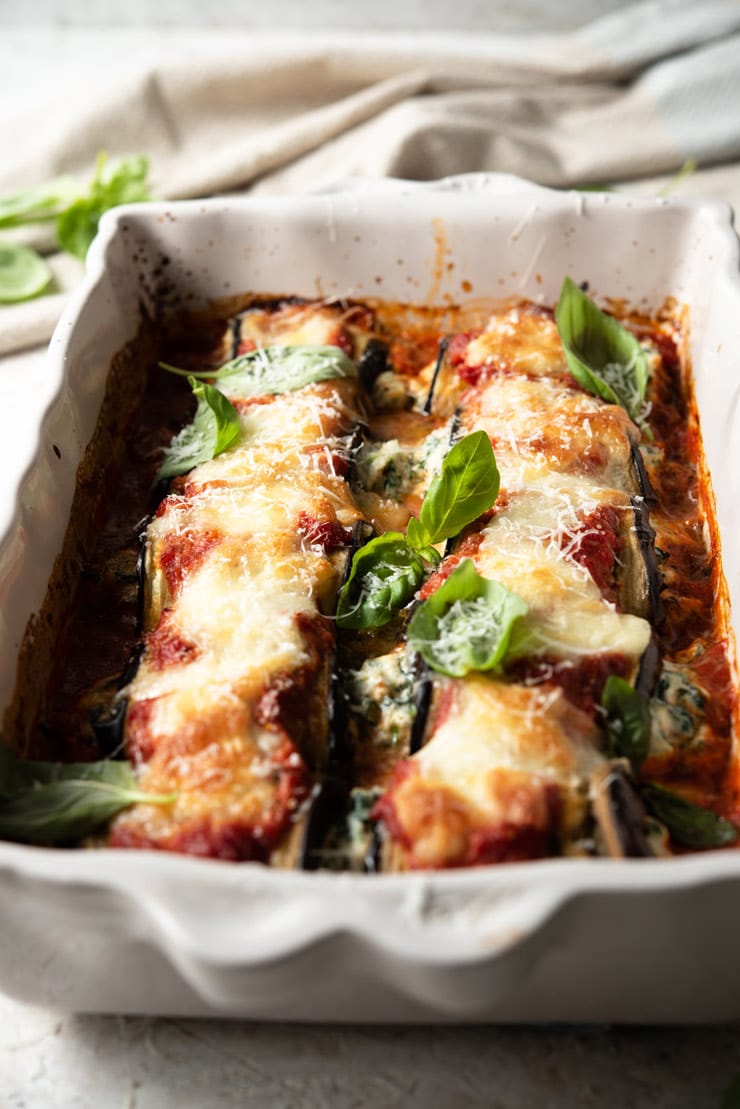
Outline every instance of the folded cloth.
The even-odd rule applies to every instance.
[[[740,119],[740,4],[735,0],[646,0],[629,5],[573,31],[520,34],[291,34],[209,31],[103,32],[5,29],[0,46],[7,100],[0,127],[4,155],[0,169],[0,194],[67,172],[90,176],[96,152],[149,154],[156,194],[172,199],[249,191],[289,192],[320,188],[349,175],[432,178],[467,171],[506,171],[554,186],[615,182],[673,172],[687,158],[733,166],[721,181],[725,195],[740,197]],[[0,353],[46,337],[59,308],[59,295],[0,309]],[[77,278],[67,270],[56,278],[60,292]],[[36,82],[29,84],[29,59],[35,59]]]

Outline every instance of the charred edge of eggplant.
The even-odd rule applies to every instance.
[[[419,751],[423,745],[429,713],[433,686],[430,670],[420,654],[414,652],[412,665],[415,687],[414,710],[414,717],[409,738],[409,754],[412,755]]]
[[[238,357],[241,344],[242,324],[242,316],[236,316],[231,321],[231,325],[230,329],[231,335],[231,348],[230,357],[232,361]]]
[[[634,685],[637,692],[648,699],[652,696],[661,671],[661,653],[656,639],[652,637],[640,660],[637,674]]]
[[[330,671],[328,700],[327,739],[327,759],[326,770],[318,782],[315,793],[309,804],[296,864],[298,869],[309,870],[318,869],[321,864],[321,850],[338,818],[347,809],[351,783],[349,771],[352,753],[348,738],[348,706],[346,690],[346,671],[341,643],[336,641]],[[373,530],[364,521],[354,523],[342,586],[350,575],[353,556],[366,542]]]
[[[103,757],[110,758],[124,758],[124,727],[129,701],[128,697],[116,697],[108,708],[96,707],[89,713],[89,722]],[[116,689],[120,691],[130,684],[137,672],[144,647],[143,641],[139,641],[133,649],[116,682]]]
[[[641,496],[650,509],[658,506],[658,497],[650,481],[639,446],[634,440],[630,439],[631,460],[638,488]]]
[[[148,516],[139,522],[136,528],[137,538],[137,554],[135,571],[137,587],[136,634],[140,638],[143,633],[145,617],[146,587],[147,531],[152,518]]]
[[[328,774],[335,772],[337,767],[347,765],[352,754],[347,739],[347,727],[348,717],[344,652],[338,639],[335,644],[331,668],[328,703]],[[352,562],[355,554],[368,540],[372,534],[372,529],[363,519],[353,524],[351,541],[347,551],[347,561],[342,582],[342,588],[351,574]]]
[[[654,853],[645,830],[647,812],[633,780],[625,768],[615,763],[598,783],[593,805],[594,816],[601,830],[608,854],[613,857],[638,858],[653,857]]]
[[[100,756],[109,759],[118,757],[123,758],[123,733],[128,703],[128,698],[122,698],[113,704],[112,708],[105,710],[100,707],[95,708],[90,712],[89,721],[100,751]]]
[[[649,509],[646,501],[642,498],[632,497],[631,502],[633,513],[635,531],[641,551],[645,571],[650,623],[654,625],[660,622],[664,614],[660,595],[662,588],[662,580],[658,567],[655,549],[655,532],[649,521]]]
[[[380,375],[391,368],[388,358],[389,348],[387,342],[374,338],[370,338],[358,362],[358,370],[360,383],[363,390],[370,393],[375,382]]]
[[[116,682],[116,689],[119,691],[129,685],[136,674],[144,648],[143,638],[146,597],[146,573],[147,533],[152,517],[147,515],[136,526],[137,554],[135,572],[137,587],[136,612],[136,635],[138,640]],[[121,697],[115,699],[111,706],[106,710],[99,708],[92,710],[89,717],[89,722],[104,757],[123,756],[123,734],[129,698]]]
[[[340,659],[340,652],[335,649],[331,670],[328,706],[328,747],[327,754],[329,767],[344,766],[350,761],[351,749],[347,737],[348,715],[348,702],[345,687],[346,670]]]
[[[319,783],[309,805],[298,852],[297,867],[302,870],[313,871],[323,868],[322,849],[336,823],[338,813],[342,813],[347,807],[350,786],[348,781],[342,777],[326,775]]]
[[[443,366],[446,353],[450,340],[450,336],[446,336],[441,340],[439,344],[436,362],[428,392],[421,411],[426,415],[431,415],[435,389]]]
[[[357,466],[357,459],[361,448],[365,440],[365,429],[363,425],[356,425],[349,440],[347,451],[348,455],[348,467],[346,477],[346,481],[350,489],[356,489],[359,484]],[[353,553],[356,548],[355,540],[353,535],[352,547]]]
[[[275,312],[285,307],[315,304],[314,299],[295,295],[272,296],[268,294],[264,295],[255,295],[249,298],[249,303],[238,314],[237,319],[256,311]]]
[[[461,423],[460,410],[458,407],[453,413],[450,423],[449,442],[449,447],[453,447],[460,437]],[[457,537],[451,537],[446,540],[442,558],[448,558],[454,551],[457,541]]]
[[[383,839],[377,823],[373,829],[368,850],[365,855],[363,861],[363,872],[370,874],[379,874],[382,870]]]

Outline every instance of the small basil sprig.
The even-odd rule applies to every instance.
[[[605,711],[605,721],[608,746],[610,753],[626,757],[635,772],[648,754],[650,738],[650,719],[649,706],[646,698],[624,679],[615,675],[611,675],[607,678],[602,695],[602,705]]]
[[[50,283],[52,276],[51,270],[37,252],[25,246],[8,242],[0,244],[0,303],[10,303],[30,299],[44,290]]]
[[[721,847],[735,842],[738,838],[738,830],[731,822],[707,809],[692,803],[656,783],[648,783],[642,789],[642,795],[650,812],[667,828],[673,840],[685,846],[699,849]]]
[[[642,425],[640,414],[644,403],[649,373],[647,356],[639,341],[614,318],[604,313],[570,278],[565,277],[555,313],[556,323],[569,370],[577,382],[585,389],[611,403],[621,405],[635,421]]]
[[[412,517],[407,528],[407,540],[418,549],[441,542],[456,535],[495,502],[499,489],[500,479],[489,436],[481,430],[469,435],[453,446],[446,456],[439,474],[432,481],[422,504],[418,520]]]
[[[140,156],[124,158],[109,168],[106,154],[102,151],[98,156],[94,178],[86,190],[70,177],[59,177],[44,184],[0,198],[0,229],[56,220],[56,240],[60,248],[84,260],[96,232],[100,218],[105,211],[119,204],[150,200],[151,196],[147,180],[148,160]],[[51,282],[51,271],[38,253],[29,247],[7,242],[0,245],[0,304],[29,299],[46,290]]]
[[[365,629],[383,626],[414,596],[430,568],[438,564],[441,558],[433,545],[457,534],[494,503],[498,494],[500,479],[490,441],[483,430],[468,435],[453,446],[443,462],[440,473],[431,483],[421,508],[419,518],[411,518],[405,537],[397,532],[387,533],[372,540],[354,555],[349,578],[338,595],[337,622],[341,628]]]
[[[486,579],[478,574],[471,559],[462,560],[449,577],[414,613],[408,626],[408,643],[411,650],[418,651],[431,668],[453,677],[461,677],[471,671],[484,671],[500,668],[505,661],[512,637],[515,621],[527,612],[528,606],[522,598],[495,581]]]
[[[97,157],[95,174],[86,194],[77,198],[62,211],[57,220],[57,240],[62,249],[84,260],[90,245],[96,234],[100,219],[107,210],[121,204],[146,201],[152,198],[147,179],[149,163],[145,156],[132,156],[123,159],[109,167],[106,152],[100,152]]]
[[[138,790],[130,762],[105,760],[99,762],[66,764],[18,759],[9,748],[0,744],[0,837],[35,844],[67,843],[81,838],[95,830],[125,808],[135,803],[168,804],[175,800],[176,795],[149,794]]]
[[[291,392],[312,384],[339,378],[356,377],[358,373],[356,365],[338,346],[304,344],[295,346],[275,346],[257,349],[224,364],[216,370],[197,371],[194,376],[212,381],[220,390],[236,398]],[[187,375],[189,371],[184,371],[165,363],[159,365],[171,372]]]
[[[235,408],[219,390],[189,375],[188,380],[198,403],[193,421],[178,433],[164,453],[165,457],[157,475],[157,480],[173,477],[187,472],[200,463],[213,459],[236,441],[240,434],[239,418]]]

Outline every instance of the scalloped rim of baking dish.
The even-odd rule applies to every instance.
[[[508,997],[536,953],[537,966],[553,943],[561,945],[560,918],[607,921],[613,894],[636,906],[637,924],[648,927],[671,904],[697,917],[693,926],[704,928],[691,904],[725,897],[732,920],[740,926],[740,853],[727,851],[660,860],[550,860],[443,872],[394,875],[306,874],[143,851],[64,851],[0,843],[0,889],[7,891],[0,914],[13,953],[23,924],[17,914],[30,904],[68,936],[81,929],[83,912],[110,924],[109,901],[117,905],[115,932],[145,938],[209,1012],[286,1017],[295,1013],[298,980],[291,980],[290,962],[334,939],[341,953],[334,973],[348,972],[346,951],[364,952],[388,989],[387,1019],[399,1019],[389,1000],[398,993],[414,999],[416,1017],[437,1013],[461,1019],[521,1019],[514,1006],[486,1005],[468,977],[456,993],[446,972],[486,966]],[[195,269],[189,242],[168,257],[162,283],[162,242],[171,249],[173,224],[206,260],[196,281],[216,296],[209,265],[218,261],[218,247],[196,228],[205,220],[212,229],[245,220],[268,272],[271,266],[255,226],[274,229],[285,219],[306,239],[300,266],[316,232],[327,250],[341,247],[354,219],[367,236],[377,219],[393,217],[383,231],[419,225],[427,235],[411,298],[440,300],[461,288],[459,260],[449,253],[460,228],[490,212],[489,221],[503,219],[513,285],[500,294],[525,293],[553,302],[553,278],[534,271],[549,264],[542,256],[542,238],[558,227],[567,269],[588,270],[589,262],[568,254],[582,220],[612,236],[624,225],[653,227],[653,212],[695,249],[695,288],[712,275],[709,305],[740,305],[737,244],[728,207],[713,201],[640,199],[628,195],[561,193],[502,175],[475,175],[426,184],[393,181],[341,183],[335,191],[311,196],[128,206],[106,215],[89,256],[85,283],[74,294],[50,344],[50,367],[60,391],[45,417],[37,440],[0,449],[12,477],[0,497],[0,598],[10,613],[3,622],[3,649],[18,641],[21,613],[38,607],[49,570],[33,574],[22,601],[10,602],[25,580],[20,565],[43,519],[54,517],[52,531],[67,522],[63,502],[74,486],[74,460],[90,437],[98,402],[85,395],[86,375],[107,372],[96,354],[103,332],[109,351],[124,344],[142,298],[154,302]],[[122,1004],[93,983],[86,992],[31,986],[11,969],[7,951],[0,955],[0,984],[11,993],[72,1008],[114,1008]],[[594,1003],[558,1006],[554,998],[538,1006],[536,989],[530,1019],[651,1019],[649,1010],[615,1009],[596,990]],[[276,1010],[259,990],[250,1001],[228,985],[234,971],[263,972],[283,1000]],[[737,433],[740,384],[732,384],[730,395],[718,399],[708,381],[703,390],[726,435]],[[344,289],[350,295],[398,298],[399,278],[388,289],[372,267],[387,242],[356,244],[372,254],[364,288]],[[711,348],[718,366],[725,335],[717,318],[705,310],[695,334],[703,360]],[[728,521],[739,490],[730,465],[714,475],[718,504]],[[624,275],[619,256],[611,284],[597,281],[597,292],[639,300],[640,283]],[[740,542],[725,528],[731,538],[729,586],[739,609]],[[141,1011],[182,1011],[183,1004],[162,996],[139,1007]],[[680,282],[665,290],[680,297],[689,291],[686,263]],[[354,263],[351,249],[337,265],[339,283]],[[355,1008],[356,1019],[385,1019],[381,1010]],[[51,441],[63,443],[62,475],[51,455]],[[316,1010],[316,1019],[345,1015],[335,1007]],[[231,276],[220,289],[223,297],[240,290]],[[726,1006],[710,1004],[703,1017],[726,1014]],[[318,272],[314,292],[331,293]],[[267,292],[298,291],[286,281],[282,290],[259,284]],[[149,235],[155,247],[148,255],[143,243]],[[615,255],[626,249],[612,237]],[[530,258],[523,274],[519,258]],[[6,665],[4,698],[10,682]]]

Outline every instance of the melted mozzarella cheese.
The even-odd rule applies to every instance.
[[[492,438],[496,452],[502,451],[529,459],[538,459],[557,470],[598,475],[600,481],[626,491],[632,489],[631,446],[632,422],[624,409],[545,377],[532,378],[522,374],[496,376],[476,390],[463,414],[463,424],[467,429],[482,428]]]
[[[262,310],[253,310],[241,317],[241,341],[252,340],[257,346],[314,344],[319,345],[332,345],[336,343],[343,325],[342,313],[336,306],[311,304],[304,305],[287,305],[278,311]]]
[[[604,760],[595,747],[596,730],[590,719],[568,702],[560,690],[508,684],[479,675],[457,684],[454,706],[430,740],[413,758],[422,779],[442,781],[458,791],[472,805],[490,814],[492,799],[487,776],[493,768],[522,771],[551,778],[571,788]]]
[[[134,699],[150,698],[198,687],[205,698],[209,687],[227,683],[239,689],[244,697],[258,688],[268,674],[297,667],[305,658],[302,636],[295,617],[300,612],[316,612],[316,599],[325,578],[334,580],[334,572],[325,557],[313,551],[285,550],[289,541],[273,538],[269,541],[243,543],[228,539],[215,547],[201,565],[189,575],[170,613],[171,632],[178,633],[196,648],[194,657],[160,668],[148,664],[146,655],[128,691]]]
[[[499,843],[503,858],[510,850],[538,853],[555,833],[565,841],[574,836],[583,822],[587,800],[586,781],[593,770],[604,762],[596,746],[598,737],[593,721],[566,700],[560,691],[529,688],[476,676],[454,684],[452,705],[430,740],[409,762],[410,772],[401,776],[391,788],[383,804],[392,810],[396,836],[400,832],[410,847],[408,859],[415,866],[445,866],[476,861],[476,843],[488,837],[493,844]]]
[[[554,320],[547,315],[531,312],[515,307],[503,313],[497,313],[490,317],[483,332],[468,344],[465,359],[467,364],[472,367],[501,364],[532,375],[563,373],[567,371],[561,343]]]
[[[639,617],[619,612],[606,600],[586,569],[568,558],[552,544],[543,544],[537,536],[521,526],[522,519],[527,517],[527,501],[534,501],[535,514],[541,506],[536,495],[529,498],[525,493],[515,511],[520,526],[505,511],[496,516],[487,527],[476,558],[478,570],[485,577],[497,581],[522,597],[530,607],[518,627],[518,654],[544,653],[567,659],[601,653],[619,653],[635,659],[640,657],[649,643],[651,632],[648,622]]]

